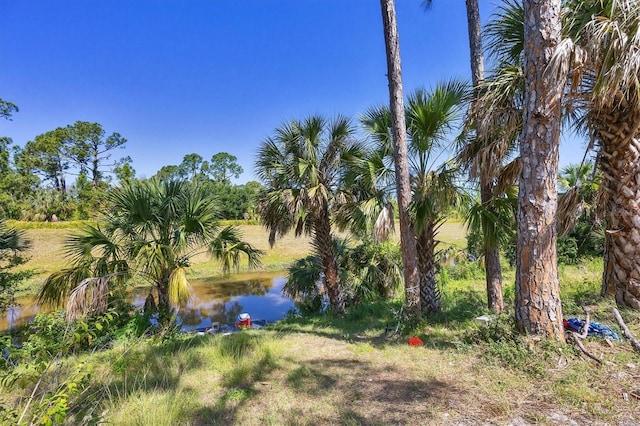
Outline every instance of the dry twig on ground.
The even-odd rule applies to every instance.
[[[624,336],[629,340],[635,351],[640,353],[640,343],[634,337],[626,325],[619,312],[616,308],[613,308],[613,313],[618,323],[623,330]]]
[[[582,342],[582,339],[578,333],[572,332],[570,330],[569,334],[580,350],[587,356],[600,364],[602,364],[602,360],[598,357],[595,355],[589,352],[585,347]]]

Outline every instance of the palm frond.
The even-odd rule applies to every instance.
[[[224,273],[229,273],[231,269],[239,269],[241,258],[246,257],[249,267],[254,268],[259,265],[260,259],[263,254],[261,250],[255,248],[241,239],[241,235],[238,229],[232,226],[228,226],[220,231],[215,239],[211,243],[209,247],[209,252],[218,260],[222,263]]]
[[[507,245],[511,240],[515,234],[515,214],[517,207],[517,199],[512,196],[492,197],[489,202],[485,204],[478,201],[470,208],[465,218],[465,224],[467,228],[483,235],[484,240],[488,247],[493,248]]]
[[[518,180],[522,170],[522,164],[519,157],[512,161],[502,168],[497,177],[497,183],[495,189],[495,194],[500,195],[508,192],[508,189],[514,186]]]
[[[21,252],[27,250],[31,247],[31,242],[25,238],[25,233],[14,228],[8,228],[4,220],[0,220],[0,251],[4,251]]]
[[[571,231],[577,219],[584,211],[583,201],[580,196],[580,189],[578,186],[574,186],[558,196],[557,221],[557,225],[556,225],[559,235],[565,236]]]
[[[388,239],[390,233],[394,231],[394,211],[392,203],[387,203],[381,211],[377,218],[375,222],[373,231],[374,241],[378,242],[382,242]]]
[[[168,293],[169,301],[173,306],[180,306],[188,302],[191,295],[191,287],[188,281],[185,268],[181,267],[176,267],[171,273],[169,277]]]
[[[71,291],[80,283],[87,278],[92,278],[92,272],[89,265],[81,265],[75,267],[63,269],[53,273],[46,278],[36,297],[37,303],[44,306],[55,307],[62,307]]]
[[[89,278],[85,279],[73,289],[69,296],[66,308],[66,322],[72,322],[83,316],[100,314],[106,312],[108,307],[109,283],[109,277],[99,277],[95,278]]]
[[[484,29],[486,44],[486,49],[490,55],[498,62],[516,64],[521,63],[521,56],[524,46],[524,9],[521,0],[506,0],[497,6],[497,10]]]

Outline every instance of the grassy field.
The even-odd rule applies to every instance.
[[[247,331],[231,336],[177,335],[169,338],[117,340],[104,349],[54,362],[36,395],[75,380],[84,371],[88,382],[69,395],[68,424],[86,424],[91,415],[111,425],[369,425],[405,424],[448,425],[618,424],[633,425],[640,417],[639,392],[640,358],[624,341],[611,343],[591,338],[584,341],[589,351],[604,359],[602,366],[588,359],[573,347],[513,335],[507,315],[486,329],[475,322],[474,317],[485,312],[481,283],[464,284],[470,280],[454,280],[445,291],[444,312],[414,330],[425,346],[412,347],[392,330],[398,303],[372,303],[363,305],[338,318],[330,315],[285,320],[262,331]],[[33,386],[33,382],[22,390],[0,391],[0,404],[22,407]],[[565,285],[566,297],[595,297],[599,289],[593,283],[575,288]],[[600,300],[593,306],[595,319],[612,325],[611,302]],[[638,313],[623,312],[634,332],[638,333]],[[576,314],[569,303],[567,315]]]
[[[0,386],[0,405],[22,412],[32,392],[36,398],[26,413],[56,408],[42,405],[48,392],[64,389],[69,406],[67,424],[86,424],[93,420],[120,425],[363,425],[414,424],[581,425],[636,424],[640,418],[640,358],[626,342],[608,342],[591,337],[584,341],[589,351],[602,358],[602,365],[588,359],[572,345],[556,344],[517,335],[512,328],[512,310],[485,328],[473,319],[486,313],[483,272],[477,264],[461,263],[446,270],[443,288],[443,313],[423,323],[411,333],[424,341],[424,347],[410,347],[404,335],[394,333],[400,306],[399,301],[367,303],[359,306],[342,316],[324,315],[309,318],[293,317],[260,331],[248,331],[229,336],[168,335],[162,338],[120,338],[109,342],[101,349],[53,361],[34,392],[37,376],[17,387]],[[615,326],[611,311],[614,302],[598,297],[602,260],[593,260],[560,268],[564,317],[583,316],[581,304],[586,303],[592,308],[592,320]],[[267,251],[264,268],[279,268],[310,251],[309,239],[286,238],[269,250],[265,230],[255,225],[241,227],[248,241]],[[66,229],[29,230],[35,246],[31,266],[42,276],[65,263],[60,253]],[[443,229],[442,240],[459,244],[465,239],[460,223],[449,223]],[[203,257],[190,273],[199,276],[218,273],[216,266]],[[513,270],[505,266],[505,294],[508,307],[513,305]],[[640,313],[625,311],[621,312],[635,335],[640,335]]]
[[[35,275],[26,283],[21,294],[26,295],[34,293],[49,274],[69,265],[64,252],[64,240],[74,229],[75,223],[67,224],[62,223],[44,224],[40,227],[33,227],[28,223],[12,222],[11,225],[22,229],[26,237],[31,243],[31,248],[27,254],[29,261],[18,269],[31,269]],[[261,225],[237,225],[246,241],[265,252],[262,261],[262,270],[277,271],[286,269],[291,262],[307,255],[311,250],[311,242],[308,236],[296,237],[291,233],[278,240],[272,249],[268,245],[268,233]],[[194,257],[193,265],[189,272],[191,277],[204,277],[221,275],[220,265],[210,259],[206,252]],[[445,244],[453,244],[461,248],[466,245],[465,230],[460,222],[452,222],[443,224],[439,237]],[[339,234],[347,238],[348,234]]]

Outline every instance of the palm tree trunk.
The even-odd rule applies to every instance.
[[[387,60],[390,102],[391,124],[394,143],[394,149],[396,188],[398,203],[403,271],[405,286],[405,299],[409,318],[415,320],[421,317],[420,292],[420,285],[417,264],[417,253],[415,237],[408,211],[411,198],[411,190],[409,176],[406,128],[403,100],[403,95],[399,40],[396,18],[395,5],[394,0],[380,0],[382,12],[384,34]]]
[[[341,293],[338,272],[338,264],[334,246],[328,209],[325,207],[317,219],[314,224],[314,228],[316,247],[322,260],[324,275],[325,273],[325,284],[331,307],[339,312],[343,312],[345,308]]]
[[[423,231],[417,238],[418,260],[418,267],[420,275],[420,298],[423,316],[428,316],[440,312],[441,308],[441,297],[440,292],[437,286],[436,275],[435,247],[436,245],[434,231],[434,224],[430,221],[425,227]]]
[[[169,277],[167,273],[166,277],[163,277],[160,281],[156,283],[156,288],[158,296],[158,300],[157,309],[159,314],[159,318],[158,320],[160,324],[168,324],[171,316],[171,305],[169,299]]]
[[[562,82],[554,80],[545,70],[561,37],[561,0],[524,0],[524,30],[525,50],[524,69],[525,85],[523,127],[520,146],[522,169],[519,184],[517,240],[517,259],[515,293],[515,307],[516,321],[520,331],[565,341],[557,266],[556,239],[556,229],[558,154],[560,129]]]
[[[602,294],[615,294],[617,305],[640,309],[640,127],[640,112],[631,108],[620,107],[615,110],[597,113],[594,119],[596,138],[600,141],[601,147],[599,162],[604,173],[604,187],[607,193],[605,246]]]

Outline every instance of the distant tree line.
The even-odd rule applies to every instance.
[[[245,184],[236,185],[231,182],[232,178],[238,178],[243,172],[243,168],[237,164],[237,157],[225,152],[221,152],[213,155],[209,162],[200,155],[196,153],[186,154],[179,165],[167,165],[162,167],[155,176],[159,181],[176,180],[186,180],[203,186],[218,199],[218,208],[220,217],[224,219],[236,220],[243,219],[257,219],[256,206],[256,197],[262,188],[261,184],[255,181],[250,181]]]
[[[108,134],[100,123],[77,121],[73,124],[51,130],[36,136],[22,147],[14,144],[10,137],[0,136],[0,218],[32,221],[77,220],[95,218],[103,207],[106,193],[116,186],[129,184],[134,180],[138,180],[131,157],[125,156],[118,158],[115,154],[116,150],[125,148],[127,139],[117,132]],[[186,180],[203,185],[218,198],[220,219],[255,219],[255,198],[262,186],[256,182],[251,182],[241,185],[232,184],[230,179],[239,177],[244,171],[237,163],[237,158],[225,152],[220,152],[212,156],[209,162],[197,153],[186,154],[180,164],[163,166],[154,176],[161,181],[174,180]],[[0,99],[1,118],[10,119],[19,108],[13,103]]]

